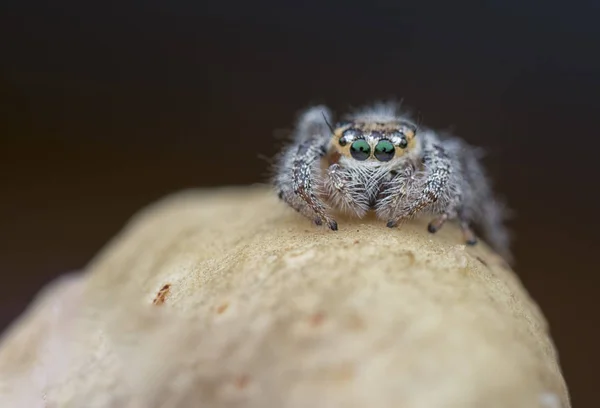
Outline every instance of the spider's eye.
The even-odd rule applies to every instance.
[[[395,151],[394,145],[388,140],[380,140],[375,147],[375,151],[374,156],[380,161],[390,161],[394,157]]]
[[[407,138],[403,132],[395,131],[389,136],[398,143],[399,147],[403,149],[407,148],[408,144]]]
[[[341,138],[337,142],[341,145],[339,146],[344,146],[349,142],[362,136],[362,134],[360,131],[350,128],[352,129],[348,129],[343,132]]]
[[[367,160],[370,155],[370,146],[365,140],[361,139],[353,142],[350,148],[350,151],[353,158],[357,160],[362,161]]]

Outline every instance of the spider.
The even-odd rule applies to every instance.
[[[291,143],[285,146],[277,159],[273,181],[280,199],[318,225],[326,224],[334,232],[339,227],[332,214],[335,209],[360,218],[373,211],[392,228],[422,212],[433,216],[427,228],[430,233],[435,233],[449,220],[458,221],[467,245],[475,245],[478,239],[471,226],[480,226],[487,241],[499,253],[509,259],[509,235],[504,223],[507,213],[503,204],[494,196],[490,182],[480,162],[481,151],[458,138],[418,125],[405,114],[401,113],[396,103],[388,102],[368,105],[346,115],[335,126],[331,125],[332,112],[325,106],[313,106],[302,112],[296,124]]]

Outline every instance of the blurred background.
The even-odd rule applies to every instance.
[[[316,0],[209,3],[185,1],[55,2],[5,0],[0,7],[0,271],[5,285],[0,300],[0,331],[22,311],[41,286],[63,273],[83,267],[138,209],[171,192],[192,187],[246,184],[265,181],[267,163],[261,156],[272,156],[279,146],[274,134],[291,127],[298,111],[313,103],[327,103],[336,113],[380,98],[399,97],[430,126],[450,130],[489,151],[487,164],[499,191],[507,197],[517,216],[511,225],[515,233],[516,271],[549,320],[575,407],[595,407],[600,338],[598,289],[600,270],[597,256],[599,217],[598,120],[600,104],[600,3],[594,0],[573,2],[495,1],[480,2],[414,1],[325,2]]]

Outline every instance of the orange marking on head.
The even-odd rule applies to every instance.
[[[369,134],[374,131],[386,134],[400,130],[405,136],[408,144],[404,149],[395,145],[395,153],[394,157],[397,158],[402,156],[412,149],[416,147],[416,135],[414,131],[401,123],[397,122],[376,123],[370,122],[354,122],[339,127],[333,130],[332,143],[338,156],[352,157],[350,150],[353,142],[348,142],[344,145],[340,145],[340,139],[345,131],[352,128],[364,133]],[[372,156],[367,160],[376,160],[373,155],[377,140],[366,138],[371,148]]]

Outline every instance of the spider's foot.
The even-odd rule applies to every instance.
[[[466,245],[471,246],[472,246],[476,245],[478,241],[476,236],[472,229],[465,223],[461,223],[461,229],[463,234],[464,240]]]
[[[473,246],[477,244],[478,242],[479,241],[475,238],[471,239],[470,239],[465,242],[467,246]]]
[[[429,223],[427,228],[429,233],[435,233],[440,230],[446,221],[447,221],[448,217],[446,214],[443,214],[438,217],[434,219]]]
[[[331,219],[325,219],[325,221],[327,224],[328,228],[332,230],[333,231],[337,231],[338,229],[338,225],[336,221]],[[321,226],[325,223],[323,218],[319,217],[314,218],[314,222],[317,226]]]
[[[410,220],[410,216],[403,215],[389,220],[388,221],[386,225],[389,228],[393,228],[400,227]]]

